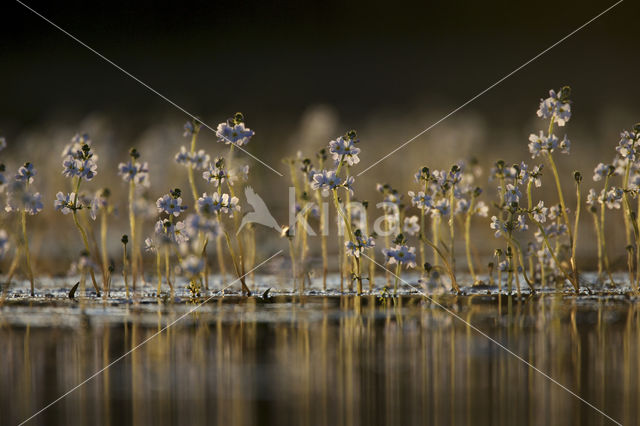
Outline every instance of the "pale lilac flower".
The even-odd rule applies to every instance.
[[[624,193],[621,188],[612,187],[608,190],[604,196],[603,201],[608,209],[621,209],[621,202],[623,198]]]
[[[233,169],[229,171],[229,181],[232,183],[236,182],[237,180],[246,181],[248,180],[248,176],[250,168],[248,164],[243,166],[239,167]]]
[[[443,198],[436,202],[430,210],[432,218],[441,217],[441,218],[445,217],[449,215],[451,210],[449,200]]]
[[[137,184],[141,184],[145,186],[149,186],[148,173],[149,173],[147,161],[142,164],[133,160],[130,160],[126,163],[120,163],[118,167],[118,173],[124,181],[128,182],[133,181]]]
[[[346,138],[341,136],[334,140],[330,141],[329,146],[329,151],[332,155],[334,161],[338,162],[342,160],[346,162],[350,166],[359,163],[360,160],[358,156],[360,149],[355,146],[355,141],[350,138]]]
[[[507,232],[507,230],[505,225],[497,216],[493,216],[492,215],[491,220],[490,228],[494,230],[495,232],[495,237],[500,237],[502,234]]]
[[[198,152],[191,155],[191,165],[194,169],[198,170],[202,170],[208,167],[210,159],[210,155],[206,154],[204,150],[199,150]]]
[[[538,135],[530,134],[529,139],[529,150],[533,159],[546,152],[549,153],[553,152],[558,146],[558,138],[552,134],[548,136],[544,135],[541,130]]]
[[[468,200],[464,198],[460,198],[462,199],[457,200],[455,209],[454,214],[455,215],[466,214],[470,206],[470,204]]]
[[[179,216],[182,211],[186,210],[187,207],[182,205],[182,198],[180,197],[175,198],[168,194],[166,194],[157,200],[156,205],[160,213],[165,213],[169,215]]]
[[[71,213],[74,205],[75,193],[69,193],[65,194],[59,191],[56,195],[56,199],[54,203],[55,210],[60,211],[65,215]]]
[[[475,205],[473,213],[481,217],[487,217],[488,215],[489,208],[484,201],[478,201]]]
[[[523,215],[518,215],[517,220],[515,224],[515,230],[518,231],[525,231],[528,229],[528,225],[527,225],[525,216]]]
[[[544,202],[543,201],[539,201],[537,205],[532,209],[532,214],[534,218],[535,221],[540,223],[544,223],[546,220],[548,208],[544,206]]]
[[[191,166],[191,155],[189,151],[183,146],[180,146],[180,151],[176,154],[174,158],[177,163],[181,165],[187,166]]]
[[[218,125],[216,132],[219,142],[223,142],[226,144],[232,144],[240,146],[248,144],[249,140],[256,134],[250,129],[245,127],[244,123],[232,124],[234,123],[223,122]]]
[[[190,214],[185,220],[186,229],[190,238],[195,239],[198,235],[203,234],[210,240],[215,239],[220,233],[220,228],[218,222],[214,219],[205,217],[198,214]]]
[[[349,256],[353,256],[359,258],[362,253],[367,249],[371,248],[375,246],[375,242],[372,237],[369,237],[363,234],[359,231],[356,231],[354,235],[355,237],[355,242],[349,241],[345,243],[347,253]]]
[[[353,185],[355,181],[355,177],[353,176],[348,176],[345,180],[343,184],[343,187],[349,191],[350,195],[354,196],[353,195],[354,193],[353,189]]]
[[[590,188],[588,194],[586,203],[591,207],[595,206],[599,201],[598,200],[598,196],[596,192],[593,188]]]
[[[328,195],[329,191],[337,188],[343,185],[342,177],[337,176],[336,172],[332,170],[330,171],[322,170],[322,171],[314,175],[314,180],[311,184],[312,189],[317,190],[321,190],[324,196]],[[353,190],[349,187],[346,188],[351,191]],[[351,184],[354,182],[351,180]]]
[[[507,184],[505,188],[505,203],[508,205],[519,202],[521,195],[519,188],[511,184]]]
[[[174,243],[178,245],[185,244],[188,240],[188,235],[186,231],[185,223],[181,221],[173,223],[169,219],[156,221],[155,230],[157,234],[163,237],[164,241]]]
[[[562,141],[558,144],[558,148],[560,149],[561,153],[565,154],[569,154],[570,152],[570,148],[571,144],[569,139],[568,139],[566,135],[565,135]]]
[[[203,193],[202,197],[198,199],[198,209],[201,214],[207,215],[211,215],[219,213],[228,213],[233,216],[234,211],[240,211],[239,201],[237,197],[231,197],[225,193],[221,194],[214,192],[210,196],[205,193]]]
[[[593,180],[595,181],[599,181],[608,176],[610,171],[610,166],[602,163],[599,163],[594,170]]]
[[[82,159],[84,155],[82,149],[85,144],[91,147],[91,140],[87,132],[82,134],[77,134],[71,139],[71,143],[66,146],[63,151],[61,157],[64,158]],[[99,158],[93,153],[92,157],[95,162]]]
[[[428,211],[432,206],[432,197],[425,194],[422,190],[417,193],[413,191],[409,191],[408,194],[411,199],[412,205],[421,209]]]
[[[404,218],[403,232],[407,233],[408,235],[413,236],[417,235],[420,231],[420,226],[418,222],[419,220],[418,216],[414,215],[412,216]]]
[[[196,130],[196,129],[193,122],[192,121],[188,121],[184,124],[183,129],[184,129],[183,136],[184,137],[192,137]]]
[[[564,126],[569,120],[571,116],[571,107],[569,102],[562,99],[560,97],[554,90],[549,90],[549,97],[545,99],[541,99],[540,105],[536,115],[544,119],[548,119],[552,118],[558,126]]]
[[[409,247],[406,245],[399,245],[399,244],[390,249],[383,249],[382,251],[386,258],[389,265],[395,264],[399,264],[404,265],[408,268],[412,268],[416,266],[416,262],[415,247]]]
[[[636,135],[626,130],[620,133],[620,138],[621,138],[616,149],[621,158],[630,160],[634,161],[635,157],[635,153]]]
[[[19,168],[15,178],[17,181],[29,183],[33,183],[34,177],[37,173],[32,163],[28,162]]]
[[[77,160],[72,157],[67,157],[63,162],[63,170],[62,174],[68,178],[72,178],[80,175],[79,168],[82,160]]]
[[[97,173],[97,165],[93,159],[90,158],[85,160],[76,160],[77,164],[78,172],[78,176],[83,179],[89,181],[93,179]]]
[[[152,252],[152,253],[157,251],[157,247],[155,242],[152,237],[147,237],[144,242],[144,250],[147,252]]]
[[[529,173],[529,180],[533,181],[534,185],[538,188],[541,187],[542,183],[541,179],[542,175],[542,171],[543,165],[536,165]]]

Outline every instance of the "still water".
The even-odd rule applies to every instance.
[[[214,299],[191,314],[189,303],[159,304],[150,298],[136,305],[58,300],[7,302],[0,310],[0,424],[17,424],[141,343],[145,343],[29,422],[34,425],[176,425],[358,425],[383,424],[530,425],[615,424],[433,303],[415,294],[384,302],[376,297],[275,295],[268,300],[230,296]],[[464,296],[440,295],[438,301],[621,423],[637,425],[640,418],[640,318],[636,299],[625,296],[575,296],[567,294],[540,294],[523,298],[480,294]],[[167,330],[157,333],[176,320]]]

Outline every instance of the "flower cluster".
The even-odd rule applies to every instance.
[[[563,126],[571,119],[571,103],[569,99],[571,92],[569,87],[565,86],[557,93],[553,90],[549,90],[549,97],[545,99],[541,99],[537,114],[540,118],[553,120],[558,126]]]
[[[249,128],[245,127],[243,114],[239,113],[236,113],[233,118],[228,119],[226,122],[220,123],[217,127],[216,132],[219,142],[240,146],[247,145],[252,137],[254,136],[255,132]]]
[[[403,265],[407,268],[413,268],[416,266],[416,262],[415,247],[410,247],[405,244],[396,244],[392,247],[383,249],[382,251],[386,259],[387,264],[391,265],[394,264]]]
[[[360,257],[363,252],[367,249],[373,248],[375,246],[375,242],[373,238],[365,235],[358,229],[354,233],[354,241],[346,241],[345,245],[348,255],[356,257]]]
[[[170,216],[178,217],[180,213],[187,209],[187,206],[183,205],[182,202],[181,192],[180,189],[175,189],[166,194],[161,197],[156,201],[156,205],[159,213],[164,213]]]
[[[118,166],[118,173],[125,182],[134,182],[135,185],[149,186],[149,168],[147,162],[141,163],[137,161],[140,155],[134,147],[130,152],[131,159],[126,163],[120,163]]]
[[[311,188],[315,190],[321,190],[324,196],[328,195],[330,191],[335,190],[341,187],[345,188],[353,195],[353,183],[356,181],[352,175],[344,179],[338,175],[335,170],[323,170],[313,174],[313,180],[311,183]]]
[[[32,163],[26,163],[20,167],[15,177],[15,180],[8,185],[7,197],[5,211],[10,212],[24,211],[31,215],[35,215],[40,212],[43,208],[41,193],[32,191],[31,185],[37,172]]]
[[[210,195],[203,193],[201,197],[197,200],[198,210],[201,214],[207,216],[218,215],[222,213],[231,215],[232,217],[235,211],[240,211],[239,199],[237,197],[233,197],[226,193],[219,193],[215,192]]]
[[[65,177],[72,178],[76,177],[88,181],[92,180],[97,174],[97,158],[92,151],[89,138],[87,134],[75,135],[72,139],[71,144],[64,148],[62,155],[63,157],[63,171],[62,173]]]
[[[352,130],[334,140],[330,141],[329,146],[329,151],[332,155],[333,160],[338,164],[344,161],[347,165],[352,166],[360,161],[358,155],[361,150],[354,145],[359,142],[356,132]]]

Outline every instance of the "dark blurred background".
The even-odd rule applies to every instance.
[[[360,170],[612,5],[614,1],[543,1],[427,2],[383,1],[349,2],[228,1],[55,2],[27,0],[27,4],[212,126],[241,110],[256,135],[247,149],[284,173],[286,167],[280,160],[301,150],[309,156],[347,129],[359,129],[362,146]],[[92,186],[114,185],[115,167],[135,144],[152,163],[152,191],[156,197],[170,185],[167,178],[185,179],[185,172],[173,164],[173,155],[184,142],[181,135],[185,115],[19,4],[5,0],[0,16],[0,134],[6,137],[10,148],[1,154],[10,170],[30,158],[47,178],[40,181],[48,210],[62,181],[57,158],[60,149],[78,130],[92,133],[100,159],[100,172]],[[573,117],[566,129],[573,144],[573,156],[562,158],[560,169],[566,177],[576,167],[590,173],[597,162],[610,159],[620,131],[640,121],[640,85],[638,80],[640,28],[637,2],[627,0],[363,176],[356,184],[361,198],[374,198],[374,183],[385,180],[405,192],[411,188],[411,177],[417,167],[448,168],[453,161],[476,156],[485,167],[500,157],[510,162],[529,159],[526,137],[544,126],[535,116],[539,98],[567,83],[573,87]],[[288,183],[244,156],[253,166],[252,184],[280,206],[279,219],[286,220],[286,191],[272,191]],[[204,131],[200,145],[213,155],[223,150],[210,132]]]

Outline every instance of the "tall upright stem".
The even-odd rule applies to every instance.
[[[126,243],[124,244],[123,245],[123,277],[125,285],[126,297],[128,301],[129,298],[129,291],[128,268],[128,264],[127,247]]]
[[[101,251],[101,256],[103,275],[103,292],[107,293],[108,291],[109,276],[110,274],[108,266],[107,239],[107,213],[106,208],[102,211],[100,219]]]
[[[31,265],[29,245],[27,236],[26,227],[26,212],[23,207],[21,214],[21,218],[22,232],[25,252],[25,256],[28,275],[29,276],[30,284],[31,296],[34,297],[34,277]]]
[[[131,236],[131,243],[132,247],[131,252],[131,263],[132,285],[132,289],[135,294],[136,289],[137,277],[138,272],[137,251],[136,226],[135,213],[135,205],[134,207],[135,199],[135,184],[132,179],[129,184],[129,217]]]
[[[471,252],[470,231],[471,219],[473,214],[473,210],[475,206],[475,196],[472,196],[468,211],[467,211],[465,219],[465,240],[466,254],[469,271],[471,275],[473,283],[471,284],[476,284],[477,280],[474,268]]]
[[[82,178],[79,177],[77,180],[75,190],[73,204],[72,214],[74,222],[80,233],[87,253],[88,257],[91,258],[91,252],[86,232],[80,223],[77,217],[77,207],[78,193]],[[96,281],[94,272],[93,268],[89,268],[90,273],[93,285],[95,290],[98,297],[100,297],[100,291]]]
[[[455,243],[454,232],[455,228],[454,209],[454,190],[453,185],[450,190],[449,198],[450,208],[449,228],[450,234],[450,256],[451,260],[450,261],[451,267],[455,270]]]

